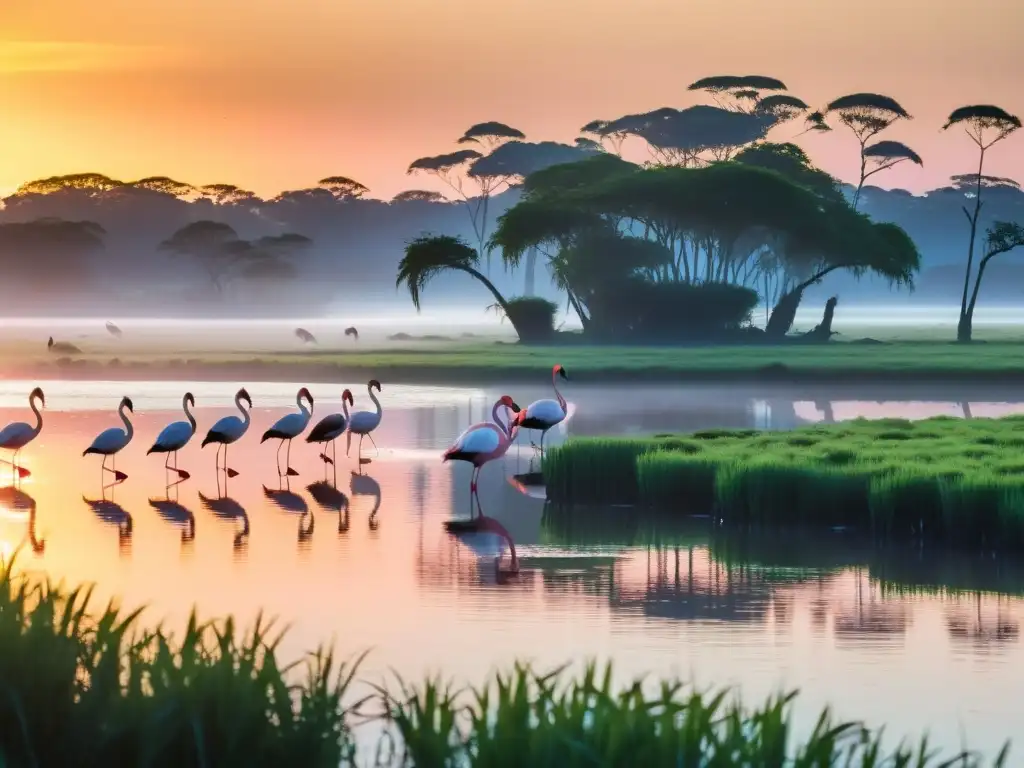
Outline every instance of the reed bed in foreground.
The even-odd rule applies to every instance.
[[[854,722],[837,722],[826,709],[803,736],[797,736],[791,693],[774,697],[758,708],[746,709],[727,691],[705,692],[668,680],[655,689],[638,681],[624,688],[614,685],[610,666],[600,671],[593,663],[574,676],[563,668],[543,675],[522,664],[495,674],[478,688],[458,690],[438,678],[381,688],[358,702],[350,698],[360,659],[339,665],[323,650],[288,666],[278,659],[279,635],[271,635],[262,619],[248,632],[239,631],[233,619],[204,625],[192,617],[180,637],[159,628],[143,629],[138,611],[127,613],[112,603],[96,614],[89,610],[89,589],[69,590],[16,577],[5,566],[0,573],[0,764],[14,768],[81,766],[252,766],[399,766],[403,768],[505,767],[562,768],[649,766],[961,766],[1006,765],[1008,745],[989,763],[968,751],[940,759],[924,740],[897,744]],[[380,744],[367,746],[355,736],[359,721],[377,717],[386,725]]]
[[[965,547],[1024,549],[1024,417],[1015,416],[999,419],[958,419],[942,417],[915,422],[897,419],[859,420],[786,431],[719,430],[644,438],[578,438],[551,450],[543,468],[550,500],[565,503],[637,503],[691,513],[709,513],[728,524],[815,524],[869,529],[878,540],[925,539]]]

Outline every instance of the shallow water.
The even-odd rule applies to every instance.
[[[408,676],[440,670],[461,680],[479,681],[495,666],[526,658],[546,667],[591,656],[614,659],[619,675],[680,675],[704,684],[733,684],[753,702],[780,688],[802,688],[806,717],[828,702],[840,717],[861,717],[899,736],[930,728],[939,744],[957,749],[965,732],[971,746],[995,750],[1019,725],[1015,702],[1024,685],[1024,651],[1020,638],[1024,573],[1008,564],[901,553],[882,556],[846,539],[797,539],[784,535],[743,542],[712,542],[699,522],[680,531],[626,517],[622,510],[544,516],[543,493],[530,476],[529,444],[483,472],[480,494],[483,511],[503,524],[513,538],[522,573],[512,580],[496,576],[495,555],[511,560],[500,539],[487,534],[460,540],[445,532],[444,521],[469,515],[468,468],[442,465],[439,454],[466,425],[488,417],[497,390],[388,386],[381,395],[386,415],[375,437],[381,452],[365,467],[343,455],[324,485],[307,488],[326,477],[316,449],[296,442],[291,462],[301,475],[281,484],[275,469],[275,443],[259,444],[259,434],[293,405],[297,385],[246,384],[255,404],[251,431],[228,454],[239,477],[217,482],[212,447],[187,446],[178,461],[193,477],[167,492],[162,456],[144,454],[163,425],[181,418],[181,395],[186,388],[195,393],[200,434],[231,408],[234,385],[164,382],[40,382],[47,396],[44,431],[22,457],[32,473],[16,490],[0,488],[0,549],[6,555],[25,540],[32,516],[37,550],[23,550],[19,566],[73,582],[95,581],[101,597],[118,594],[128,606],[147,604],[150,620],[183,621],[193,604],[206,616],[230,613],[249,620],[261,609],[293,625],[284,649],[293,654],[333,639],[343,656],[371,648],[363,673],[373,679],[393,668]],[[567,388],[576,413],[550,443],[572,434],[642,433],[724,426],[788,428],[827,417],[960,415],[960,402],[882,399],[882,403],[858,401],[835,392],[815,395],[699,387]],[[104,493],[98,458],[80,454],[98,432],[119,422],[114,411],[122,394],[134,399],[136,437],[116,462],[129,479]],[[0,382],[0,423],[31,419],[24,397],[36,382]],[[317,402],[314,419],[338,409],[339,387],[311,387]],[[969,402],[975,417],[1024,411],[1022,403]],[[509,393],[523,405],[550,391],[518,387]],[[357,408],[371,407],[365,391],[354,387]],[[936,586],[969,591],[949,595]]]

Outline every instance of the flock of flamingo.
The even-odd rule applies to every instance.
[[[522,410],[509,395],[503,395],[492,407],[492,421],[474,424],[461,433],[442,456],[442,461],[464,461],[474,466],[470,481],[470,495],[476,497],[479,473],[484,465],[505,455],[522,428],[541,432],[539,448],[542,456],[545,434],[568,417],[568,406],[558,387],[558,378],[568,379],[564,366],[555,365],[551,376],[556,399],[540,399]],[[320,458],[327,464],[336,464],[336,439],[347,436],[346,455],[350,455],[352,435],[359,435],[358,454],[362,463],[362,440],[367,437],[378,451],[372,434],[382,422],[383,408],[375,393],[381,392],[381,384],[376,379],[368,381],[367,392],[376,410],[349,412],[355,401],[349,388],[342,392],[342,412],[324,416],[306,436],[306,442],[323,446]],[[290,451],[292,441],[306,431],[313,414],[314,400],[307,387],[302,387],[295,398],[298,411],[281,417],[262,436],[260,443],[273,439],[279,440],[276,458],[279,477],[299,475],[291,466]],[[227,449],[247,433],[251,420],[252,399],[244,387],[235,394],[234,402],[241,415],[226,416],[214,423],[201,443],[201,447],[216,443],[215,470],[233,478],[240,473],[228,466]],[[124,427],[112,427],[101,432],[83,452],[83,456],[93,454],[102,456],[101,475],[113,474],[113,485],[127,480],[127,474],[116,469],[116,456],[130,444],[134,435],[133,424],[125,411],[134,413],[132,400],[125,395],[116,409]],[[197,432],[197,422],[189,407],[195,407],[195,398],[190,391],[183,396],[182,405],[186,420],[173,422],[162,430],[146,454],[166,454],[164,469],[178,475],[181,482],[191,475],[178,467],[178,452],[187,446]],[[40,434],[44,422],[39,406],[45,407],[45,397],[41,388],[35,387],[29,395],[29,406],[36,418],[34,425],[24,422],[13,422],[0,430],[0,448],[14,452],[8,463],[20,478],[31,473],[18,463],[19,453]],[[284,468],[280,456],[282,448],[286,449]],[[500,409],[505,409],[505,419],[501,418]]]

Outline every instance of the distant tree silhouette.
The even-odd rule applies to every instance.
[[[237,205],[247,203],[255,204],[263,202],[254,192],[229,184],[210,184],[199,188],[200,197],[217,205]]]
[[[922,165],[921,158],[906,145],[893,141],[881,141],[874,144],[869,144],[873,138],[900,119],[911,119],[909,114],[894,98],[874,93],[853,93],[831,101],[822,113],[821,122],[833,115],[854,134],[860,146],[860,174],[853,200],[853,208],[858,208],[861,191],[868,177],[906,160]]]
[[[498,168],[485,166],[474,173],[474,163],[509,141],[524,139],[525,135],[519,130],[500,122],[491,121],[473,125],[457,140],[457,144],[474,144],[484,151],[467,149],[436,156],[419,158],[409,165],[407,173],[426,172],[436,176],[458,195],[469,213],[480,256],[486,258],[488,275],[490,272],[490,254],[485,252],[488,222],[489,205],[492,196],[509,183],[509,178]],[[467,179],[473,180],[476,194],[471,196],[465,185]]]
[[[131,186],[165,194],[178,198],[186,199],[197,195],[198,191],[195,187],[190,184],[182,182],[163,176],[147,177],[130,183]]]
[[[964,320],[965,331],[963,340],[971,340],[973,316],[976,305],[983,276],[988,263],[996,256],[1024,246],[1024,227],[1018,224],[1009,222],[997,222],[988,231],[986,237],[986,251],[979,263],[973,289]]]
[[[690,84],[687,90],[694,91],[702,91],[710,94],[721,107],[738,111],[751,112],[755,111],[757,105],[762,99],[765,92],[771,93],[788,90],[784,82],[775,78],[757,75],[736,76],[732,75],[716,75],[702,78]]]
[[[54,218],[45,218],[27,222],[0,224],[0,269],[8,286],[14,286],[43,294],[54,288],[80,287],[90,272],[85,258],[103,250],[105,231],[101,226],[92,221],[70,221]],[[17,291],[11,291],[11,298],[17,297]]]
[[[70,188],[89,191],[95,193],[99,193],[124,185],[122,181],[116,180],[99,173],[80,173],[49,177],[28,182],[20,186],[14,196],[34,194],[44,195]]]
[[[960,315],[958,326],[958,340],[964,342],[971,341],[971,323],[968,317],[968,292],[973,263],[975,240],[977,235],[978,221],[982,207],[982,192],[985,178],[983,174],[985,154],[993,146],[1021,128],[1021,120],[999,107],[991,105],[971,105],[958,108],[951,113],[942,130],[947,130],[955,126],[962,127],[970,138],[979,147],[979,162],[975,180],[975,203],[973,213],[964,206],[963,211],[969,222],[970,232]]]
[[[392,199],[392,204],[398,204],[410,202],[443,203],[448,202],[446,198],[438,192],[429,190],[410,189],[396,194]]]
[[[223,295],[227,281],[234,277],[257,279],[288,278],[294,276],[295,270],[286,259],[309,248],[313,242],[303,235],[288,233],[276,236],[266,236],[253,241],[242,240],[231,226],[221,222],[202,220],[184,226],[159,245],[160,250],[193,258],[205,272],[218,295]]]
[[[319,180],[318,187],[327,191],[336,199],[341,200],[358,199],[368,192],[369,188],[359,182],[347,177],[339,176],[332,176]]]

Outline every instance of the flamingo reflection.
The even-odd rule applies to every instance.
[[[83,495],[83,500],[92,510],[95,515],[103,522],[117,526],[118,532],[119,547],[122,554],[127,554],[130,547],[133,529],[133,520],[131,515],[122,507],[111,499],[102,498],[97,500],[91,500]]]
[[[494,566],[497,579],[501,582],[519,574],[519,563],[514,542],[509,532],[499,521],[484,514],[477,496],[477,516],[466,520],[450,520],[445,522],[445,527],[448,533],[470,548],[481,558],[494,554]],[[503,544],[508,546],[510,557],[509,568],[503,568],[501,564],[503,549]]]
[[[236,501],[227,495],[227,480],[221,493],[220,483],[218,475],[218,498],[209,498],[200,491],[198,493],[202,505],[220,519],[232,521],[237,525],[241,521],[242,529],[236,531],[233,541],[233,549],[239,553],[245,550],[250,531],[250,521],[244,508]]]
[[[543,472],[531,472],[522,473],[516,474],[509,478],[509,483],[520,493],[529,497],[542,500],[546,500],[546,488],[544,484]]]
[[[193,513],[177,501],[167,498],[162,500],[158,499],[149,499],[149,503],[163,519],[172,524],[182,528],[181,537],[181,542],[183,546],[193,541],[195,537],[195,518]]]
[[[325,480],[313,483],[307,486],[307,490],[317,504],[325,511],[334,511],[338,513],[338,533],[345,533],[349,527],[349,512],[350,504],[348,496],[337,488],[336,485]]]
[[[374,500],[374,504],[368,519],[370,530],[376,530],[380,524],[377,518],[377,514],[381,505],[382,496],[380,484],[372,477],[361,472],[351,471],[350,490],[353,496],[371,496]]]
[[[33,552],[40,555],[45,552],[45,540],[38,537],[36,532],[37,506],[35,499],[30,495],[14,485],[0,488],[0,504],[14,511],[28,513],[28,524],[26,536]]]
[[[298,540],[301,543],[309,540],[314,530],[315,519],[304,498],[299,494],[292,492],[285,476],[285,486],[273,489],[263,486],[264,496],[278,507],[282,511],[299,515]]]

